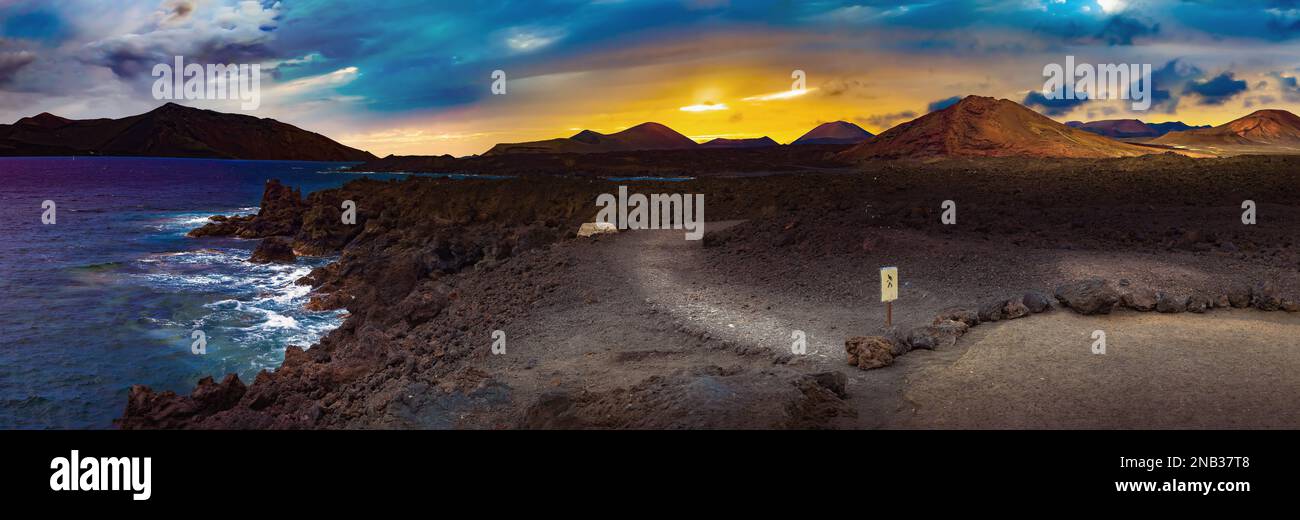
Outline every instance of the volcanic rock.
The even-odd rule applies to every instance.
[[[934,319],[932,324],[938,324],[944,321],[956,321],[964,323],[969,326],[975,326],[980,322],[978,312],[967,309],[958,307],[953,307],[941,311]]]
[[[1010,320],[1020,318],[1031,314],[1030,309],[1023,303],[1022,299],[1011,299],[1006,302],[1002,311],[1002,318]]]
[[[296,256],[293,250],[291,241],[284,237],[275,236],[263,239],[252,254],[248,261],[252,263],[294,263],[296,260]]]
[[[1162,313],[1178,313],[1186,311],[1188,306],[1188,298],[1170,295],[1164,292],[1158,292],[1156,296],[1156,311]]]
[[[215,383],[210,376],[201,378],[189,396],[180,396],[170,391],[157,393],[145,385],[134,385],[130,388],[126,410],[123,417],[114,421],[121,428],[162,428],[167,429],[191,427],[196,426],[191,420],[233,408],[246,393],[247,388],[235,374],[228,374],[221,383]]]
[[[1244,285],[1235,285],[1229,290],[1228,294],[1229,304],[1235,308],[1245,308],[1251,306],[1252,298],[1251,287]]]
[[[892,364],[894,357],[893,353],[894,348],[892,343],[889,339],[878,336],[859,336],[849,338],[845,345],[848,363],[861,369],[866,370],[883,367]]]
[[[1098,278],[1094,278],[1062,285],[1056,289],[1055,296],[1062,304],[1081,314],[1087,315],[1098,314],[1109,314],[1119,302],[1119,294],[1103,280]]]
[[[1124,292],[1121,298],[1121,305],[1126,308],[1142,312],[1146,312],[1155,310],[1157,303],[1156,294],[1152,291],[1145,289],[1135,289]]]
[[[1260,310],[1265,311],[1274,311],[1281,310],[1282,306],[1282,298],[1275,285],[1271,282],[1260,282],[1255,284],[1251,291],[1251,305]]]
[[[587,222],[581,224],[577,233],[577,237],[588,237],[601,234],[614,234],[618,232],[617,228],[613,223],[605,222]]]
[[[979,322],[992,322],[1001,320],[1007,303],[1007,300],[997,300],[999,301],[990,302],[980,306],[978,313]]]
[[[1052,305],[1048,296],[1040,292],[1034,291],[1030,291],[1023,295],[1021,300],[1031,313],[1041,313],[1051,309]]]
[[[294,236],[302,226],[303,215],[308,206],[303,200],[299,190],[285,186],[277,179],[271,179],[266,182],[258,213],[254,216],[237,216],[233,217],[215,216],[210,218],[210,222],[197,229],[190,231],[187,235],[191,237],[218,236],[235,236],[249,239],[276,236]],[[338,213],[334,214],[333,219],[338,220]]]
[[[931,350],[953,346],[960,337],[969,330],[969,326],[962,322],[947,320],[934,325],[922,326],[911,329],[908,335],[908,343],[912,349],[920,349]]]

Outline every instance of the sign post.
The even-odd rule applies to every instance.
[[[886,303],[886,326],[892,326],[892,302],[898,298],[898,271],[897,267],[881,267],[881,301]]]

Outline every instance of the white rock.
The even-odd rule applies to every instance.
[[[587,237],[599,234],[613,233],[617,233],[617,228],[613,223],[603,222],[594,222],[590,223],[582,223],[577,233],[577,236],[582,237]]]

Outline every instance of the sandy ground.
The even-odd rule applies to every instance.
[[[1085,317],[1059,308],[1037,316],[976,327],[953,348],[909,353],[884,369],[861,371],[844,364],[843,341],[879,329],[882,319],[874,274],[878,263],[913,266],[896,317],[898,324],[919,325],[950,302],[969,301],[969,306],[1031,288],[1050,292],[1054,281],[1101,273],[1171,288],[1201,286],[1217,277],[1223,262],[1193,255],[1017,250],[994,244],[959,244],[964,256],[949,265],[923,242],[944,250],[954,249],[950,240],[909,237],[907,249],[881,248],[879,261],[868,262],[855,273],[829,259],[812,259],[798,271],[763,279],[714,267],[702,242],[683,240],[680,231],[634,231],[566,245],[554,253],[565,258],[574,290],[555,292],[529,318],[508,324],[509,354],[483,357],[476,362],[510,390],[511,405],[465,413],[459,426],[498,427],[512,424],[522,407],[531,407],[529,427],[650,427],[1025,428],[1300,428],[1300,379],[1293,377],[1300,359],[1300,315],[1226,309],[1198,315],[1119,312],[1113,316]],[[846,374],[848,399],[817,410],[793,384],[803,375],[829,371]],[[809,341],[806,355],[791,355],[792,332],[802,330]],[[1107,354],[1092,354],[1093,330],[1107,332]],[[718,222],[707,228],[716,232],[737,222]]]
[[[907,373],[903,394],[911,409],[890,425],[931,428],[1300,428],[1300,410],[1294,405],[1300,393],[1300,378],[1294,377],[1300,367],[1300,316],[1283,313],[1263,313],[1251,310],[1226,310],[1203,315],[1122,312],[1108,317],[1083,316],[1061,311],[974,329],[955,349],[906,355],[895,368]],[[1104,330],[1107,342],[1104,356],[1092,353],[1092,332]]]

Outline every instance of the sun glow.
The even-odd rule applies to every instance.
[[[691,105],[680,107],[679,110],[685,112],[698,112],[717,111],[728,110],[729,107],[724,103],[704,103],[700,104]]]

